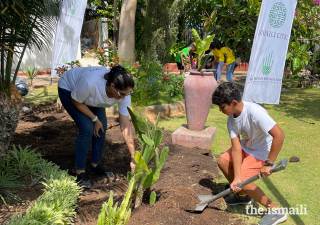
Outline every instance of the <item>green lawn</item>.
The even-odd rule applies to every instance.
[[[29,91],[27,96],[25,96],[25,100],[24,104],[27,105],[33,106],[36,105],[44,104],[49,104],[53,101],[56,101],[58,97],[58,90],[57,85],[48,85],[41,88],[30,90]]]
[[[301,162],[293,163],[288,163],[287,169],[262,180],[254,182],[261,187],[274,203],[280,206],[288,208],[292,207],[295,208],[299,207],[307,208],[307,215],[290,215],[285,224],[320,224],[316,217],[320,209],[318,202],[320,196],[315,187],[319,184],[320,179],[318,175],[320,168],[319,160],[320,156],[319,146],[320,122],[320,89],[315,88],[309,89],[290,88],[287,84],[286,88],[292,91],[290,94],[282,95],[280,105],[263,105],[271,117],[275,120],[286,135],[283,147],[279,155],[278,160],[285,158],[290,159],[291,156],[298,156]],[[217,126],[217,135],[211,147],[212,154],[219,155],[230,147],[230,142],[226,125],[227,118],[224,114],[220,113],[217,106],[212,105],[207,121],[206,126]],[[262,216],[247,216],[244,206],[239,207],[229,206],[226,211],[240,215],[246,220],[246,224],[257,223]],[[172,131],[176,130],[181,124],[187,124],[186,117],[180,117],[160,121],[159,126]],[[224,178],[214,182],[228,182]],[[258,208],[258,203],[253,204]]]

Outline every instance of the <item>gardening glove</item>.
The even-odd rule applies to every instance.
[[[262,179],[262,177],[267,177],[271,175],[270,170],[271,172],[272,167],[270,166],[263,166],[259,172],[258,176],[259,176],[260,179]]]
[[[97,119],[94,123],[94,136],[96,137],[100,137],[99,132],[100,128],[104,134],[104,131],[103,126],[99,119]]]

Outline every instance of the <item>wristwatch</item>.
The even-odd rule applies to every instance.
[[[264,166],[268,166],[273,167],[275,165],[273,164],[268,160],[266,160]]]
[[[92,122],[96,122],[98,119],[98,117],[96,115],[94,119],[92,119]]]

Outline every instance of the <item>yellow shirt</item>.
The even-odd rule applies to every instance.
[[[216,60],[216,58],[219,58],[217,62],[220,62],[225,60],[224,56],[222,52],[216,48],[215,48],[212,52]]]
[[[234,62],[235,61],[236,61],[231,49],[226,47],[222,47],[220,50],[221,52],[226,54],[227,55],[226,64],[227,65],[228,65]]]

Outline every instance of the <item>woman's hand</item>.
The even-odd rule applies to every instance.
[[[104,131],[103,126],[100,120],[98,118],[94,123],[94,136],[96,137],[100,137],[99,132],[100,128],[104,134]]]
[[[240,182],[241,184],[241,179],[236,179],[230,184],[230,188],[234,191],[232,192],[236,193],[242,190],[242,188],[238,187],[235,186],[238,185]]]
[[[134,171],[134,169],[136,165],[132,162],[130,162],[131,172],[132,174]]]
[[[259,172],[258,176],[262,179],[262,177],[267,177],[271,175],[270,170],[273,168],[270,166],[263,166]]]

